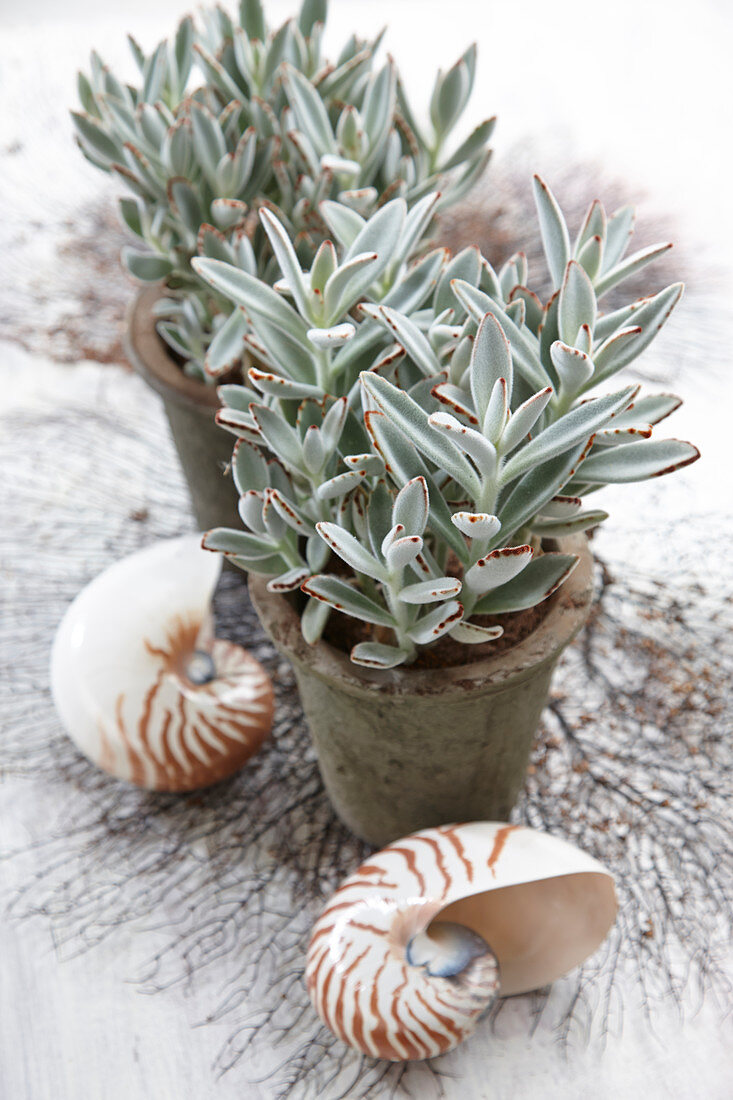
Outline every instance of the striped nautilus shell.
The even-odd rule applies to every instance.
[[[480,1016],[496,996],[524,992],[550,983],[580,963],[599,946],[614,920],[617,907],[612,877],[599,863],[561,839],[522,826],[479,822],[428,829],[396,842],[369,858],[337,891],[314,926],[307,957],[306,978],[312,1003],[325,1024],[341,1039],[369,1056],[397,1061],[432,1057],[454,1048],[473,1031]]]
[[[164,791],[183,791],[204,787],[233,773],[244,764],[268,736],[273,720],[273,689],[266,671],[244,648],[213,637],[210,604],[221,566],[219,557],[201,549],[199,534],[160,541],[114,564],[83,589],[70,606],[56,634],[51,658],[51,683],[56,708],[69,735],[90,759],[114,776],[146,788]]]

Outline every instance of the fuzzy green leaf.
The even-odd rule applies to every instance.
[[[534,389],[543,389],[550,379],[539,358],[539,341],[526,329],[521,329],[502,306],[482,291],[461,280],[454,280],[452,286],[457,298],[475,320],[480,322],[486,313],[491,313],[499,323],[512,348],[512,360],[517,373],[521,374]]]
[[[105,161],[111,163],[120,160],[120,150],[118,146],[107,134],[102,123],[87,115],[77,112],[71,112],[73,123],[82,142]]]
[[[419,476],[412,479],[405,484],[396,497],[392,512],[392,520],[394,524],[401,524],[408,535],[422,535],[428,521],[429,497],[427,483],[424,477]]]
[[[155,283],[165,279],[173,270],[173,264],[168,258],[150,253],[143,253],[129,247],[124,247],[121,252],[122,262],[134,277],[143,282]]]
[[[480,644],[498,639],[505,632],[502,626],[487,627],[463,620],[449,631],[449,636],[463,644]]]
[[[493,132],[496,122],[496,117],[492,117],[479,124],[472,132],[459,146],[449,158],[441,167],[441,171],[448,171],[461,165],[465,162],[473,159],[483,151]]]
[[[495,384],[501,378],[505,379],[508,393],[511,394],[513,383],[512,358],[510,345],[501,326],[493,314],[487,314],[481,321],[474,342],[471,356],[470,383],[475,410],[480,422],[483,423]]]
[[[291,241],[280,222],[267,208],[260,210],[260,219],[267,235],[284,278],[301,315],[312,323],[315,319],[310,305],[310,291]]]
[[[278,456],[288,466],[296,470],[300,469],[302,458],[302,452],[299,440],[293,428],[289,426],[282,416],[273,410],[263,405],[253,405],[251,411],[259,430],[272,452]]]
[[[594,363],[590,356],[575,347],[568,345],[557,339],[551,346],[550,353],[564,393],[575,395],[579,393],[594,375]]]
[[[625,252],[633,233],[635,216],[634,208],[628,205],[619,209],[607,220],[606,243],[604,253],[604,270],[610,270],[618,264]]]
[[[326,312],[327,324],[333,324],[346,314],[368,289],[375,280],[379,267],[379,258],[377,253],[362,253],[341,265],[331,274],[325,285],[323,296]]]
[[[206,374],[213,378],[217,378],[233,369],[242,356],[244,349],[244,338],[248,328],[246,320],[241,310],[235,308],[229,317],[219,330],[209,346],[205,361]]]
[[[566,344],[574,348],[580,327],[587,324],[593,332],[596,318],[596,299],[592,284],[587,274],[580,264],[573,260],[568,263],[560,293],[558,321],[561,340]]]
[[[536,518],[531,524],[533,532],[543,537],[558,538],[585,531],[600,524],[608,518],[608,513],[602,510],[595,510],[579,513],[566,519],[556,519],[541,517]]]
[[[426,337],[409,318],[387,307],[381,306],[372,311],[372,307],[364,307],[363,312],[377,320],[393,334],[396,340],[412,360],[427,377],[440,373],[441,365]]]
[[[352,662],[358,665],[370,668],[389,669],[404,663],[411,654],[408,650],[380,643],[364,642],[356,645],[351,651],[350,657]]]
[[[248,373],[248,377],[253,386],[257,387],[261,393],[271,397],[300,400],[311,397],[320,398],[323,390],[318,386],[289,379],[273,372],[264,372],[252,367]]]
[[[502,526],[500,536],[505,542],[515,532],[529,522],[536,513],[564,486],[571,476],[576,464],[587,445],[584,441],[571,450],[531,468],[517,483],[499,509],[497,514]],[[498,536],[491,540],[496,543]]]
[[[232,301],[244,307],[247,312],[254,313],[262,316],[291,337],[298,343],[307,348],[307,325],[292,307],[279,295],[262,281],[231,265],[215,260],[200,258],[194,258],[190,264],[199,275]]]
[[[309,80],[291,64],[286,62],[284,66],[284,86],[299,127],[312,143],[319,158],[324,155],[337,153],[334,136],[325,106],[320,96]]]
[[[266,27],[264,15],[260,0],[240,0],[239,7],[239,16],[240,24],[244,29],[249,37],[264,42],[266,38]]]
[[[613,366],[603,376],[616,372],[639,356],[642,351],[651,343],[668,319],[683,293],[683,284],[679,283],[671,285],[652,297],[640,303],[630,315],[633,327],[642,329],[636,336],[625,341],[622,349],[613,356]],[[601,356],[602,363],[605,357]]]
[[[319,500],[327,500],[343,496],[350,492],[360,484],[364,476],[361,471],[349,470],[333,477],[321,483],[316,491],[316,495]]]
[[[549,386],[533,395],[520,405],[511,416],[501,437],[500,446],[502,453],[506,454],[510,452],[527,436],[553,396],[553,388]]]
[[[323,522],[316,525],[321,538],[330,546],[332,550],[356,571],[381,581],[386,579],[386,571],[383,565],[359,543],[357,539],[347,531],[336,524],[328,522]]]
[[[216,528],[204,533],[202,544],[206,550],[218,551],[228,555],[235,555],[248,561],[256,561],[271,556],[278,548],[269,539],[233,529],[221,528]]]
[[[366,596],[354,586],[339,578],[328,574],[311,576],[302,586],[302,590],[310,596],[325,602],[338,611],[369,623],[389,627],[394,626],[394,620],[387,610]]]
[[[309,575],[309,570],[304,566],[297,566],[271,579],[267,585],[268,591],[274,593],[283,593],[293,591],[300,588],[303,581],[307,579]]]
[[[569,450],[580,443],[586,443],[596,431],[610,421],[614,414],[626,408],[634,393],[634,387],[630,386],[616,393],[590,400],[576,407],[536,436],[518,451],[507,463],[502,473],[502,481],[506,484],[524,472]]]
[[[435,285],[444,262],[445,251],[437,248],[413,266],[405,277],[397,281],[382,301],[383,306],[392,308],[403,314],[409,315],[421,307]],[[454,300],[451,295],[450,306],[454,306]]]
[[[412,605],[421,605],[440,601],[457,596],[460,592],[462,587],[461,581],[456,578],[445,576],[408,585],[399,592],[400,601]]]
[[[409,638],[414,642],[421,645],[426,645],[435,641],[446,633],[460,621],[463,611],[462,605],[454,600],[450,600],[424,615],[407,633]]]
[[[466,560],[467,552],[465,543],[451,523],[451,513],[441,493],[436,487],[421,458],[413,446],[382,412],[368,411],[365,416],[366,426],[376,450],[384,460],[387,471],[395,482],[400,485],[419,475],[425,477],[430,501],[430,526],[434,533],[444,540],[462,561]]]
[[[605,292],[636,273],[659,257],[673,246],[669,243],[651,246],[638,252],[627,258],[624,262],[617,265],[595,282],[596,293],[599,298]]]
[[[563,280],[567,264],[570,258],[570,243],[567,227],[561,210],[548,186],[539,176],[535,175],[533,183],[542,239],[549,270],[555,287],[559,287]]]
[[[394,424],[433,462],[457,481],[475,498],[480,493],[480,482],[476,473],[465,457],[443,433],[428,424],[428,414],[405,393],[377,375],[361,372],[362,385]]]
[[[251,490],[264,490],[269,484],[267,464],[258,448],[245,440],[239,440],[234,448],[232,463],[232,471],[235,484],[239,493],[242,494]]]
[[[310,597],[301,617],[301,632],[308,645],[313,645],[321,638],[332,609],[329,604],[314,597]]]
[[[222,158],[227,152],[226,142],[218,121],[207,109],[198,104],[193,103],[190,114],[193,130],[193,145],[202,168],[210,184],[215,187],[217,166]]]
[[[692,444],[674,439],[661,440],[643,440],[591,454],[577,469],[577,480],[593,484],[634,482],[664,475],[691,464],[700,457],[700,452]]]
[[[144,238],[144,232],[141,218],[142,210],[141,206],[136,199],[122,197],[118,201],[118,206],[122,220],[129,230],[139,238]]]
[[[348,250],[356,239],[366,224],[365,219],[355,211],[341,203],[325,199],[320,205],[319,210],[327,225],[343,248]],[[375,251],[371,249],[367,251]]]
[[[518,611],[533,607],[547,598],[564,582],[576,566],[579,559],[576,555],[569,555],[549,553],[534,558],[517,577],[490,592],[479,601],[474,610],[474,614],[500,614]]]
[[[505,547],[494,550],[477,561],[467,572],[464,578],[464,584],[473,592],[483,594],[510,581],[526,567],[533,557],[532,547],[526,545],[516,547]]]

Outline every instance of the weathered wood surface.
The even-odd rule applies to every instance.
[[[595,541],[600,560],[598,614],[562,665],[516,819],[564,834],[606,862],[618,877],[622,914],[606,946],[584,968],[548,990],[499,1004],[465,1047],[431,1064],[394,1068],[360,1059],[330,1039],[308,1007],[302,977],[305,943],[322,900],[365,852],[332,818],[320,784],[289,673],[264,641],[236,576],[225,577],[216,605],[222,633],[248,643],[278,679],[275,741],[242,775],[210,792],[182,797],[144,795],[106,779],[80,757],[57,724],[48,691],[48,653],[55,626],[75,593],[108,563],[152,540],[188,528],[184,497],[157,403],[119,361],[119,321],[129,286],[116,270],[110,192],[75,155],[63,111],[73,94],[73,71],[93,42],[112,60],[132,19],[151,42],[176,4],[156,5],[155,19],[140,5],[112,6],[103,18],[79,1],[29,30],[18,10],[3,19],[0,203],[4,212],[0,375],[1,774],[0,793],[0,1097],[16,1100],[92,1100],[380,1096],[470,1098],[727,1097],[732,1068],[724,1021],[730,1005],[730,823],[733,638],[729,424],[733,379],[731,372],[728,237],[710,237],[703,261],[692,258],[714,216],[708,189],[722,143],[723,107],[686,75],[688,49],[703,37],[712,85],[728,16],[712,2],[697,4],[691,42],[673,11],[658,40],[643,39],[649,14],[629,5],[590,33],[586,4],[560,4],[552,21],[545,5],[525,3],[522,72],[495,35],[509,34],[510,7],[471,21],[482,38],[487,105],[502,112],[505,147],[531,129],[543,131],[541,167],[575,196],[583,187],[550,151],[559,131],[547,132],[554,107],[564,111],[577,154],[600,152],[584,128],[592,107],[572,104],[549,53],[561,47],[575,60],[600,37],[602,63],[618,71],[615,48],[623,13],[639,15],[641,31],[627,41],[624,88],[603,100],[609,157],[629,176],[634,156],[652,194],[642,211],[677,210],[687,229],[680,262],[692,288],[657,347],[642,361],[645,381],[686,397],[672,430],[701,444],[704,460],[678,476],[604,494],[613,519]],[[339,4],[337,22],[356,15],[365,27],[387,14],[395,27],[390,43],[415,83],[466,40],[468,3],[456,3],[450,22],[439,5]],[[681,156],[670,145],[677,99],[699,124],[679,173],[689,189],[677,195],[665,174]],[[526,196],[511,193],[516,175],[506,156],[494,175],[504,180],[502,230],[510,241]],[[660,45],[654,102],[672,97],[669,112],[653,106],[641,59]],[[408,49],[417,11],[442,45]],[[694,164],[707,134],[710,149],[706,173]]]

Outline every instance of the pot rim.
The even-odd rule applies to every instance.
[[[141,289],[129,305],[126,312],[126,324],[123,340],[124,349],[132,366],[154,390],[167,400],[187,408],[208,408],[215,410],[221,407],[216,385],[210,385],[186,375],[170,353],[157,331],[153,306],[163,295],[164,288],[161,283]]]
[[[400,667],[390,670],[372,670],[353,664],[346,653],[322,640],[310,647],[302,637],[299,615],[285,596],[267,591],[267,576],[250,574],[248,582],[250,597],[264,629],[277,648],[299,669],[332,683],[337,680],[340,690],[371,699],[377,694],[420,700],[498,692],[512,687],[533,675],[539,666],[553,662],[579,631],[587,618],[593,598],[593,559],[587,539],[583,534],[558,540],[558,550],[579,555],[577,566],[558,591],[556,599],[545,617],[529,636],[506,650],[473,662],[437,669],[415,669]]]

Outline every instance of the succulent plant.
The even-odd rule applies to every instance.
[[[607,518],[606,511],[585,507],[581,498],[612,482],[636,481],[665,474],[697,460],[697,448],[677,440],[651,440],[652,427],[679,406],[679,399],[665,393],[640,397],[637,384],[599,395],[590,393],[631,362],[653,340],[682,294],[678,284],[604,315],[598,308],[598,296],[664,249],[649,250],[623,261],[632,220],[624,211],[607,220],[600,204],[593,203],[572,252],[565,221],[546,184],[536,179],[536,199],[553,290],[545,305],[529,287],[521,253],[496,272],[473,247],[451,257],[441,248],[410,264],[411,242],[429,219],[438,196],[427,195],[408,211],[404,198],[392,199],[366,219],[341,202],[323,202],[320,214],[333,233],[304,272],[285,227],[268,209],[259,213],[282,277],[270,288],[247,271],[211,258],[192,261],[197,273],[243,312],[247,322],[231,320],[231,340],[247,346],[253,360],[247,386],[221,385],[219,422],[238,437],[232,462],[245,531],[218,528],[205,534],[204,545],[251,571],[269,576],[273,593],[301,589],[309,598],[302,615],[303,636],[312,644],[320,637],[332,608],[374,626],[373,638],[353,647],[354,662],[384,669],[414,660],[419,649],[447,634],[464,644],[499,638],[503,629],[480,618],[527,609],[547,598],[568,576],[578,560],[547,541],[593,527]]]
[[[303,0],[298,16],[274,31],[267,27],[260,0],[242,0],[236,20],[219,7],[204,10],[200,29],[189,16],[182,20],[174,36],[146,55],[133,38],[129,41],[141,75],[138,87],[121,83],[93,52],[90,76],[79,73],[78,88],[83,111],[72,112],[78,142],[85,156],[100,169],[117,174],[132,194],[119,200],[121,219],[142,246],[123,250],[123,262],[134,277],[145,282],[165,280],[171,293],[157,307],[162,337],[186,360],[188,373],[210,379],[235,362],[207,361],[208,344],[227,321],[232,306],[198,278],[189,263],[197,255],[228,262],[271,285],[279,275],[278,263],[258,218],[259,209],[271,209],[292,241],[300,263],[309,265],[330,230],[321,212],[323,200],[336,200],[355,215],[368,216],[388,199],[402,196],[410,207],[437,189],[445,188],[433,211],[463,196],[486,166],[494,119],[485,120],[456,148],[451,136],[471,93],[475,69],[475,47],[470,47],[449,70],[437,74],[431,99],[429,133],[417,124],[392,58],[375,69],[374,60],[382,35],[368,41],[351,36],[333,64],[322,58],[321,41],[327,14],[327,0]],[[413,253],[422,247],[423,235],[409,242]]]

